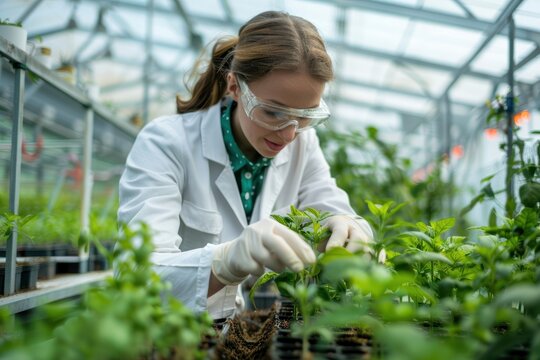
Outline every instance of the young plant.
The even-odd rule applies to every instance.
[[[289,214],[284,216],[276,215],[271,216],[278,222],[299,234],[311,247],[315,253],[319,256],[319,247],[327,240],[330,235],[330,231],[320,223],[330,215],[328,212],[320,212],[314,208],[309,208],[304,211],[299,210],[291,205]],[[318,283],[318,277],[320,269],[316,263],[297,273],[287,270],[281,273],[271,272],[267,272],[258,279],[252,287],[250,291],[250,299],[254,305],[254,294],[261,286],[273,280],[285,297],[288,292],[282,288],[281,284],[288,284],[294,287],[299,284],[307,286],[311,283]]]
[[[6,18],[4,19],[0,19],[0,25],[12,26],[21,27],[22,27],[22,23],[20,22],[13,22],[8,19],[10,18]]]
[[[10,213],[5,213],[0,216],[0,244],[5,244],[14,229],[18,229],[17,230],[18,235],[23,235],[22,239],[32,237],[27,233],[25,231],[25,229],[30,222],[36,218],[32,215],[27,215],[23,216]]]
[[[162,282],[157,274],[153,271],[150,256],[153,250],[151,236],[147,227],[143,226],[138,230],[132,230],[123,225],[123,235],[119,238],[115,249],[109,252],[98,244],[96,244],[116,266],[116,276],[108,278],[102,286],[95,287],[85,292],[80,302],[63,302],[38,308],[40,313],[31,325],[14,332],[0,344],[0,358],[79,359],[144,359],[169,358],[190,360],[203,358],[199,345],[203,336],[211,333],[211,320],[207,313],[198,315],[194,314],[168,293],[169,285]]]

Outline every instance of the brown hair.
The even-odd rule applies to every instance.
[[[226,78],[228,72],[232,71],[248,82],[259,79],[274,70],[297,71],[305,71],[316,79],[326,82],[333,79],[332,62],[327,52],[323,41],[315,26],[303,18],[276,11],[268,11],[257,15],[241,27],[237,37],[220,38],[212,48],[212,55],[207,68],[200,76],[191,90],[191,98],[185,101],[181,100],[177,95],[177,113],[183,113],[205,109],[215,104],[225,95],[227,83]]]

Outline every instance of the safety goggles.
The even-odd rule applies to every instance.
[[[246,114],[250,119],[266,129],[277,131],[292,126],[296,127],[294,132],[299,133],[315,127],[324,123],[330,118],[330,111],[322,98],[318,107],[314,108],[303,109],[289,108],[268,103],[256,97],[251,91],[246,83],[237,77],[241,92],[241,100]]]

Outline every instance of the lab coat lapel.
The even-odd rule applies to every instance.
[[[220,110],[221,104],[219,103],[210,108],[203,116],[201,127],[201,135],[203,156],[216,164],[219,173],[214,183],[227,202],[233,212],[244,227],[248,225],[234,174],[230,165],[221,130],[220,121]]]
[[[290,147],[285,147],[273,160],[269,168],[268,168],[264,183],[260,196],[260,211],[259,216],[262,218],[269,216],[272,212],[278,196],[283,187],[288,170],[288,164],[290,156]]]

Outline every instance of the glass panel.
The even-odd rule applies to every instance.
[[[455,101],[467,103],[474,105],[482,104],[489,99],[493,86],[491,82],[468,76],[462,76],[450,90],[450,97],[452,101]]]
[[[406,31],[409,21],[407,18],[366,11],[350,10],[347,17],[348,24],[346,40],[352,44],[358,45],[381,50],[387,52],[394,53],[398,51],[403,40],[403,35]]]
[[[525,0],[517,10],[514,15],[515,22],[517,27],[530,29],[540,31],[540,1],[536,0]]]
[[[484,38],[480,32],[423,22],[415,22],[411,33],[407,40],[405,55],[445,64],[452,65],[457,67],[469,58]]]
[[[181,1],[181,2],[188,14],[201,15],[209,17],[213,17],[224,20],[226,17],[222,3],[220,0],[198,0],[196,1]],[[231,6],[234,1],[228,1]],[[171,3],[173,1],[168,0],[163,0]],[[233,11],[233,16],[236,15]],[[172,8],[175,9],[175,7]]]
[[[325,40],[337,40],[338,36],[336,25],[336,18],[339,10],[334,5],[326,4],[310,1],[287,1],[285,4],[285,10],[291,14],[300,16],[305,18],[314,24],[318,29],[320,33]]]
[[[476,71],[493,74],[493,75],[502,76],[508,71],[508,38],[500,35],[493,38],[484,50],[471,65],[471,68]],[[535,45],[532,43],[527,41],[516,39],[514,44],[515,46],[515,63],[517,63],[534,49]]]

